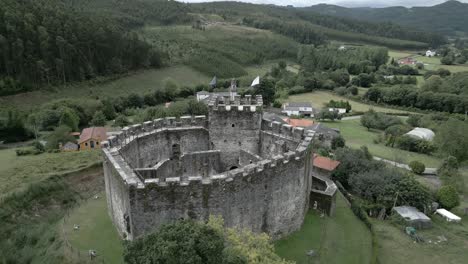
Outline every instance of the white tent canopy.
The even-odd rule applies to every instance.
[[[448,222],[460,222],[461,220],[461,218],[456,215],[445,209],[437,209],[435,213],[440,215],[445,218]]]
[[[417,127],[410,131],[411,132],[406,133],[406,135],[420,139],[431,141],[432,141],[435,135],[433,131],[429,129]]]

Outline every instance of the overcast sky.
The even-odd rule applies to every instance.
[[[238,1],[254,3],[284,5],[305,6],[309,6],[321,3],[332,4],[344,6],[349,7],[375,7],[398,6],[405,6],[409,7],[414,6],[430,6],[444,2],[446,0],[327,0],[264,0],[238,0]],[[218,1],[220,0],[179,0],[185,2],[207,2]],[[468,2],[468,0],[462,0],[459,2]]]

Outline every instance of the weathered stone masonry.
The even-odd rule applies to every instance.
[[[104,168],[109,214],[122,237],[132,239],[156,229],[162,224],[182,219],[191,219],[206,220],[211,215],[222,215],[226,225],[247,228],[255,232],[266,232],[276,238],[290,233],[300,228],[309,205],[312,182],[311,171],[311,142],[314,136],[313,132],[262,119],[262,97],[252,98],[248,96],[241,98],[237,96],[233,99],[215,96],[209,103],[209,117],[202,116],[158,119],[138,125],[127,127],[102,145],[105,159]]]

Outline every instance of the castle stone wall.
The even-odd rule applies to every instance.
[[[162,129],[137,138],[125,146],[122,151],[130,165],[135,168],[146,168],[154,166],[162,160],[170,158],[172,153],[172,145],[179,144],[181,153],[184,153],[198,151],[205,151],[210,149],[209,135],[207,130],[204,128],[191,128],[184,127],[178,128]]]
[[[167,159],[162,161],[152,168],[144,168],[136,170],[143,179],[158,179],[162,181],[166,178],[171,177],[180,177],[181,180],[186,180],[190,177],[196,176],[207,177],[211,175],[219,173],[222,169],[220,165],[220,150],[212,150],[210,151],[205,151],[188,153],[184,154],[178,159]]]
[[[308,197],[310,182],[310,171],[304,164],[304,160],[291,159],[286,163],[282,160],[272,167],[270,163],[264,165],[252,164],[240,169],[230,171],[235,177],[218,180],[205,181],[200,178],[191,180],[188,184],[173,183],[162,187],[156,184],[152,185],[146,185],[144,189],[135,189],[135,195],[131,197],[132,219],[134,226],[134,236],[139,236],[165,223],[188,218],[203,220],[207,220],[210,214],[223,216],[226,226],[248,228],[255,232],[266,232],[276,238],[300,228],[308,207]]]
[[[130,193],[129,186],[120,173],[113,165],[117,162],[109,159],[109,156],[105,155],[105,159],[103,163],[107,201],[109,215],[121,236],[128,239],[133,239],[132,226],[130,222],[131,215],[130,204]]]

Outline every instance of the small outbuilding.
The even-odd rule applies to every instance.
[[[417,127],[407,133],[405,135],[418,139],[426,140],[428,141],[432,141],[435,136],[435,134],[431,129]]]
[[[78,151],[79,149],[79,148],[78,144],[74,143],[75,142],[68,141],[68,142],[60,146],[61,151],[67,152],[74,151]]]
[[[397,215],[405,221],[408,225],[419,229],[428,228],[432,227],[432,223],[430,218],[416,208],[411,206],[401,206],[397,207],[392,208],[397,214]]]
[[[457,222],[457,223],[461,221],[461,219],[460,217],[445,209],[437,209],[435,213],[443,217],[448,222]]]

